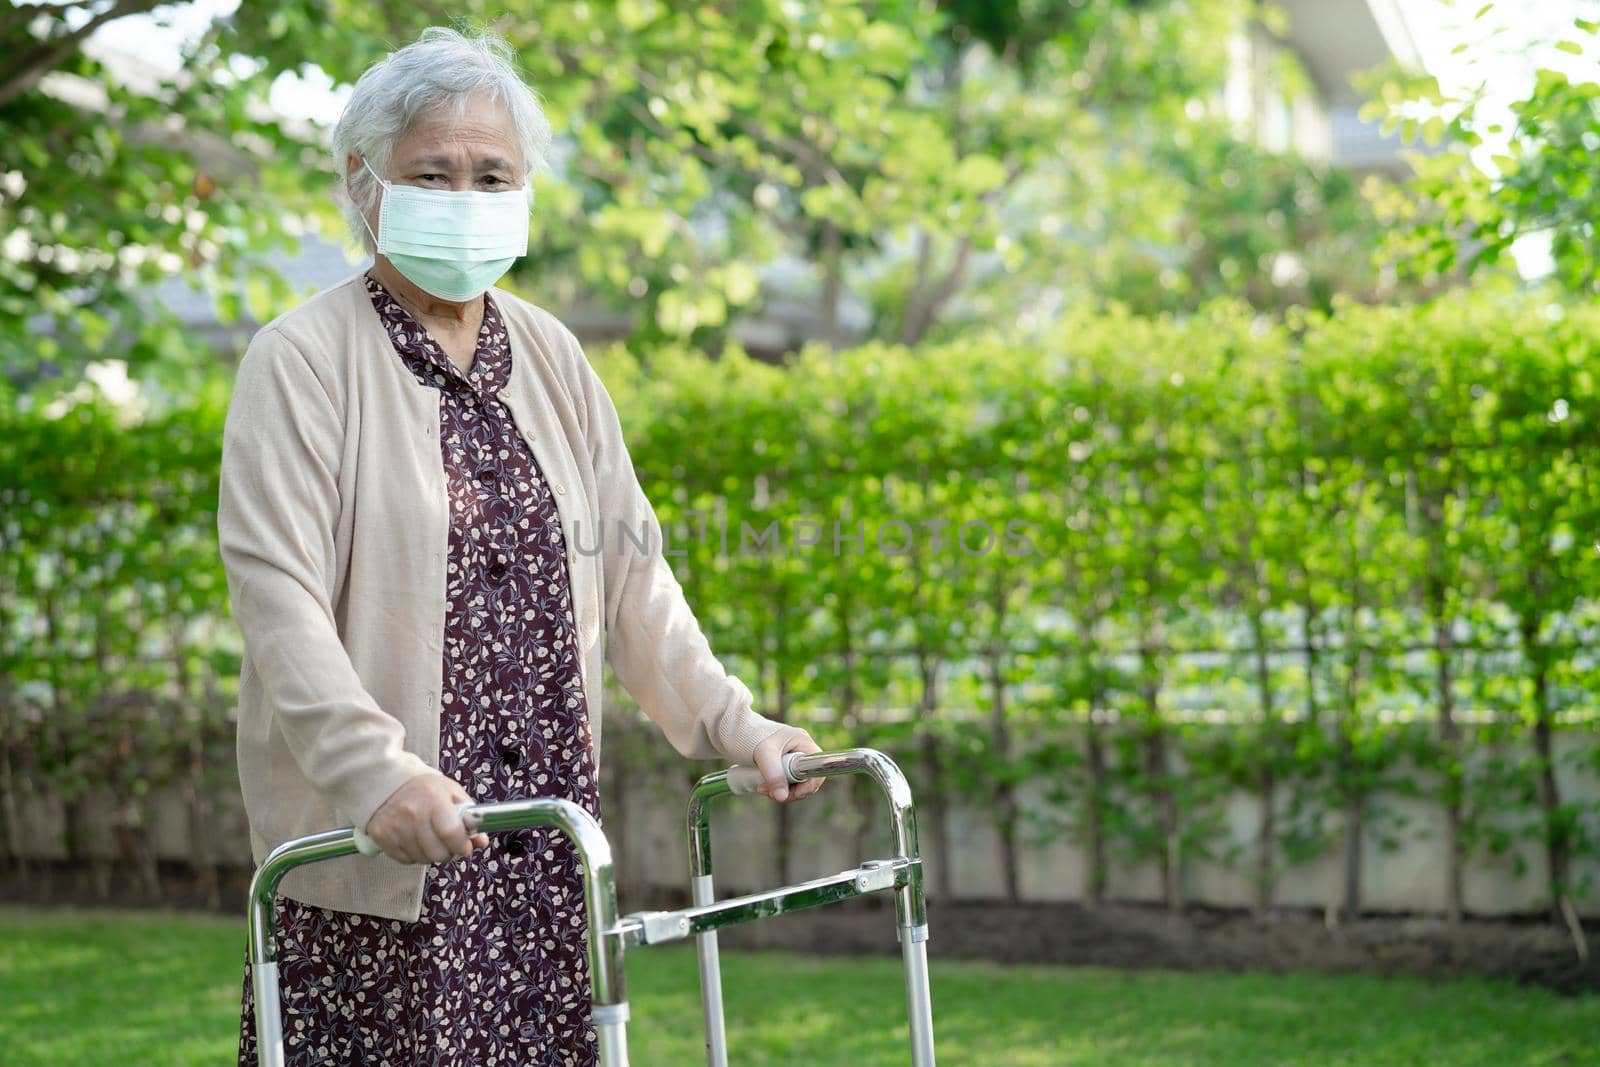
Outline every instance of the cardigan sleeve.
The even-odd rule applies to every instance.
[[[752,711],[753,695],[744,683],[729,673],[714,655],[666,559],[660,524],[638,481],[624,441],[615,405],[570,333],[564,333],[579,370],[590,456],[597,481],[600,511],[597,519],[603,566],[602,610],[607,638],[607,656],[619,680],[680,754],[693,758],[721,757],[736,763],[750,763],[755,746],[785,726]]]
[[[332,604],[336,570],[335,529],[340,508],[338,474],[343,437],[342,417],[303,353],[276,328],[258,331],[241,361],[224,426],[217,519],[220,547],[234,615],[243,635],[246,657],[260,677],[272,723],[240,723],[240,730],[279,730],[303,774],[356,826],[364,828],[374,811],[405,781],[432,768],[404,747],[405,731],[401,722],[380,708],[361,681],[337,630]]]

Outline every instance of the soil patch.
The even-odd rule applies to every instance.
[[[1569,933],[1542,919],[1468,920],[1455,927],[1440,919],[1374,915],[1330,927],[1317,912],[1279,911],[1262,918],[1243,913],[1193,907],[1178,917],[1159,907],[1119,904],[1090,909],[1077,904],[929,901],[930,957],[984,959],[1007,963],[1067,964],[1129,969],[1360,973],[1444,979],[1474,976],[1506,979],[1571,993],[1600,992],[1600,928],[1589,924],[1590,960],[1580,963]],[[722,936],[728,946],[783,948],[820,954],[898,952],[893,908],[873,899],[788,916],[731,930]]]
[[[1570,935],[1544,918],[1470,919],[1455,927],[1436,917],[1368,915],[1330,927],[1319,912],[1282,910],[1261,918],[1241,912],[1193,907],[1177,917],[1153,905],[1113,904],[1091,909],[1078,905],[934,900],[929,901],[930,955],[936,959],[985,959],[1003,963],[1062,964],[1138,969],[1359,973],[1444,979],[1473,976],[1507,979],[1573,993],[1600,993],[1600,923],[1586,925],[1592,952],[1586,964],[1579,961]],[[50,907],[148,907],[211,910],[191,870],[183,864],[162,864],[159,895],[153,895],[122,866],[104,869],[98,875],[63,863],[33,864],[25,876],[14,869],[0,870],[0,903]],[[888,897],[878,896],[725,930],[720,937],[727,949],[772,948],[819,954],[898,954],[893,907]],[[226,867],[219,870],[220,912],[243,918],[250,872],[242,868]],[[682,907],[688,900],[668,892],[647,901],[625,899],[624,907]]]

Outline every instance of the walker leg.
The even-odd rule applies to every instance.
[[[284,1067],[284,1053],[282,1041],[278,975],[278,966],[276,962],[252,964],[252,993],[254,1001],[258,1067]]]
[[[717,931],[712,930],[696,936],[708,1067],[728,1067],[718,939]],[[714,903],[714,893],[711,875],[695,875],[692,879],[693,904],[697,907]]]
[[[931,1010],[931,1001],[925,940],[912,937],[914,931],[901,930],[901,937],[907,995],[908,1018],[913,1067],[935,1067]],[[926,926],[919,931],[921,939],[926,937]]]
[[[603,1006],[595,1009],[594,1018],[598,1039],[600,1067],[629,1067],[629,1061],[626,1037],[626,1023],[627,1017],[626,1004]]]
[[[784,757],[784,772],[790,783],[854,772],[869,775],[880,785],[889,801],[897,869],[905,873],[896,877],[896,921],[904,958],[908,1024],[913,1067],[935,1067],[930,988],[926,949],[928,922],[913,798],[902,772],[887,756],[870,748],[806,755],[791,753]],[[692,791],[688,809],[688,839],[692,891],[695,908],[708,908],[714,904],[708,806],[717,796],[753,794],[761,784],[762,775],[748,764],[703,776]],[[708,1067],[726,1067],[727,1061],[718,947],[715,931],[697,934]],[[765,916],[753,913],[736,920],[742,921]],[[858,881],[857,892],[874,891]]]
[[[913,1067],[935,1067],[930,988],[926,944],[929,934],[923,869],[921,865],[914,809],[903,780],[895,770],[895,783],[903,789],[890,791],[894,815],[894,834],[897,853],[917,862],[909,870],[906,882],[896,892],[897,935],[902,946],[906,988],[908,1025]],[[896,792],[904,794],[902,799],[895,799]]]
[[[543,826],[562,830],[573,841],[582,859],[585,883],[592,1013],[602,1067],[628,1067],[626,1032],[628,1009],[623,972],[624,938],[617,928],[615,887],[610,846],[596,819],[576,803],[562,798],[532,798],[479,805],[463,804],[459,813],[470,830],[486,832]],[[260,863],[251,879],[247,918],[249,959],[254,993],[259,1067],[285,1067],[273,914],[275,893],[284,876],[296,866],[359,854],[374,855],[378,847],[358,829],[348,827],[292,839],[277,846]]]

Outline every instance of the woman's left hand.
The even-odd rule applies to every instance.
[[[811,754],[822,750],[806,731],[797,727],[787,727],[772,734],[757,745],[753,752],[753,762],[762,773],[764,781],[757,791],[781,803],[786,803],[812,795],[822,786],[823,779],[813,779],[794,785],[789,784],[783,772],[783,755],[792,752]]]

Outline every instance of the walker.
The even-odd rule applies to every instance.
[[[717,930],[729,926],[890,890],[895,893],[897,933],[903,952],[912,1067],[935,1067],[926,946],[928,926],[912,795],[900,768],[881,752],[865,748],[784,757],[784,769],[789,782],[859,773],[876,780],[890,804],[895,854],[829,876],[716,902],[713,888],[709,822],[710,802],[719,796],[753,794],[764,780],[756,767],[739,765],[701,777],[690,796],[687,821],[693,907],[675,911],[640,912],[618,917],[610,845],[599,825],[584,809],[569,800],[545,798],[462,805],[460,812],[470,832],[489,832],[540,826],[558,827],[573,840],[584,863],[592,1008],[602,1067],[627,1067],[627,1004],[622,960],[625,950],[696,937],[708,1067],[728,1067]],[[379,846],[359,830],[344,828],[291,840],[272,850],[255,873],[250,886],[248,928],[260,1067],[284,1067],[272,899],[283,876],[296,866],[358,853],[376,855]]]

